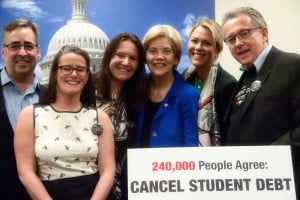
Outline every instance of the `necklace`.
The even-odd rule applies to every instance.
[[[78,105],[72,108],[65,109],[61,108],[56,105],[52,104],[51,105],[55,110],[63,112],[74,112],[79,110],[82,106],[81,102],[80,105]]]
[[[194,81],[194,86],[201,94],[202,88],[203,90],[203,85],[201,81],[197,79]]]

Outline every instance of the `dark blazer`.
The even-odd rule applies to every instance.
[[[300,158],[299,145],[300,147],[300,55],[284,52],[272,47],[272,48],[255,80],[261,80],[261,88],[256,92],[251,92],[248,94],[237,121],[232,121],[229,125],[229,119],[234,98],[244,74],[241,77],[238,83],[233,96],[232,96],[230,105],[226,113],[224,123],[227,131],[229,127],[231,131],[227,133],[227,145],[259,145],[280,144],[292,144],[295,178],[299,180]],[[296,187],[300,188],[300,184]]]
[[[14,133],[9,121],[6,108],[5,106],[3,93],[2,89],[2,85],[0,83],[0,199],[23,200],[30,199],[26,191],[19,180],[17,170],[14,151],[13,144]],[[40,97],[45,94],[46,88],[40,85],[39,90]],[[0,80],[1,83],[1,77]]]
[[[224,118],[227,107],[235,87],[237,80],[230,74],[222,68],[220,64],[218,64],[218,68],[216,80],[214,88],[215,92],[215,105],[217,114],[217,118],[220,126],[221,140],[221,144],[225,144],[226,139],[226,135],[224,133],[222,123]],[[196,71],[190,75],[186,80],[189,84],[193,85],[197,75]],[[183,73],[184,74],[186,73],[186,69]]]

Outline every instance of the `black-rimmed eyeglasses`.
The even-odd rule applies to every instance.
[[[77,67],[73,67],[68,65],[64,65],[62,66],[58,66],[58,67],[61,71],[64,74],[68,75],[72,74],[74,70],[76,71],[77,75],[83,76],[84,75],[85,75],[87,71],[87,67],[83,67],[79,66]]]
[[[4,46],[9,49],[9,50],[13,52],[17,52],[21,50],[22,47],[24,47],[24,50],[28,52],[32,51],[37,47],[39,46],[37,44],[29,43],[31,42],[26,42],[23,44],[22,44],[18,42],[14,42],[9,44],[3,45]]]
[[[224,42],[229,45],[234,45],[236,42],[236,38],[238,38],[240,40],[244,40],[249,38],[254,30],[261,29],[261,27],[259,26],[257,27],[247,29],[243,29],[241,30],[235,35],[230,36],[224,39]]]

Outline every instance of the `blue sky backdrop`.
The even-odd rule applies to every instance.
[[[158,24],[168,24],[174,26],[180,33],[183,39],[183,54],[178,69],[181,71],[190,65],[186,52],[186,44],[190,28],[198,21],[204,18],[215,18],[215,1],[213,0],[141,0],[87,0],[87,18],[95,25],[105,32],[110,39],[121,32],[130,32],[136,34],[141,40],[149,28],[153,25]],[[42,59],[47,53],[47,49],[50,41],[55,32],[67,23],[72,15],[72,4],[71,0],[50,0],[46,1],[36,0],[1,0],[0,9],[0,26],[2,30],[5,25],[16,18],[28,18],[37,23],[40,27],[40,40]],[[3,66],[2,59],[0,65]]]

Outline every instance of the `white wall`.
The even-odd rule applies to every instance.
[[[291,52],[294,52],[300,54],[300,10],[300,0],[215,0],[215,18],[217,22],[221,24],[224,13],[237,7],[244,6],[250,6],[260,11],[264,17],[268,25],[269,31],[269,42],[278,48]],[[235,61],[231,55],[226,44],[225,43],[224,49],[220,57],[220,61],[223,67],[237,78],[239,78],[240,74],[239,68],[240,64]]]

